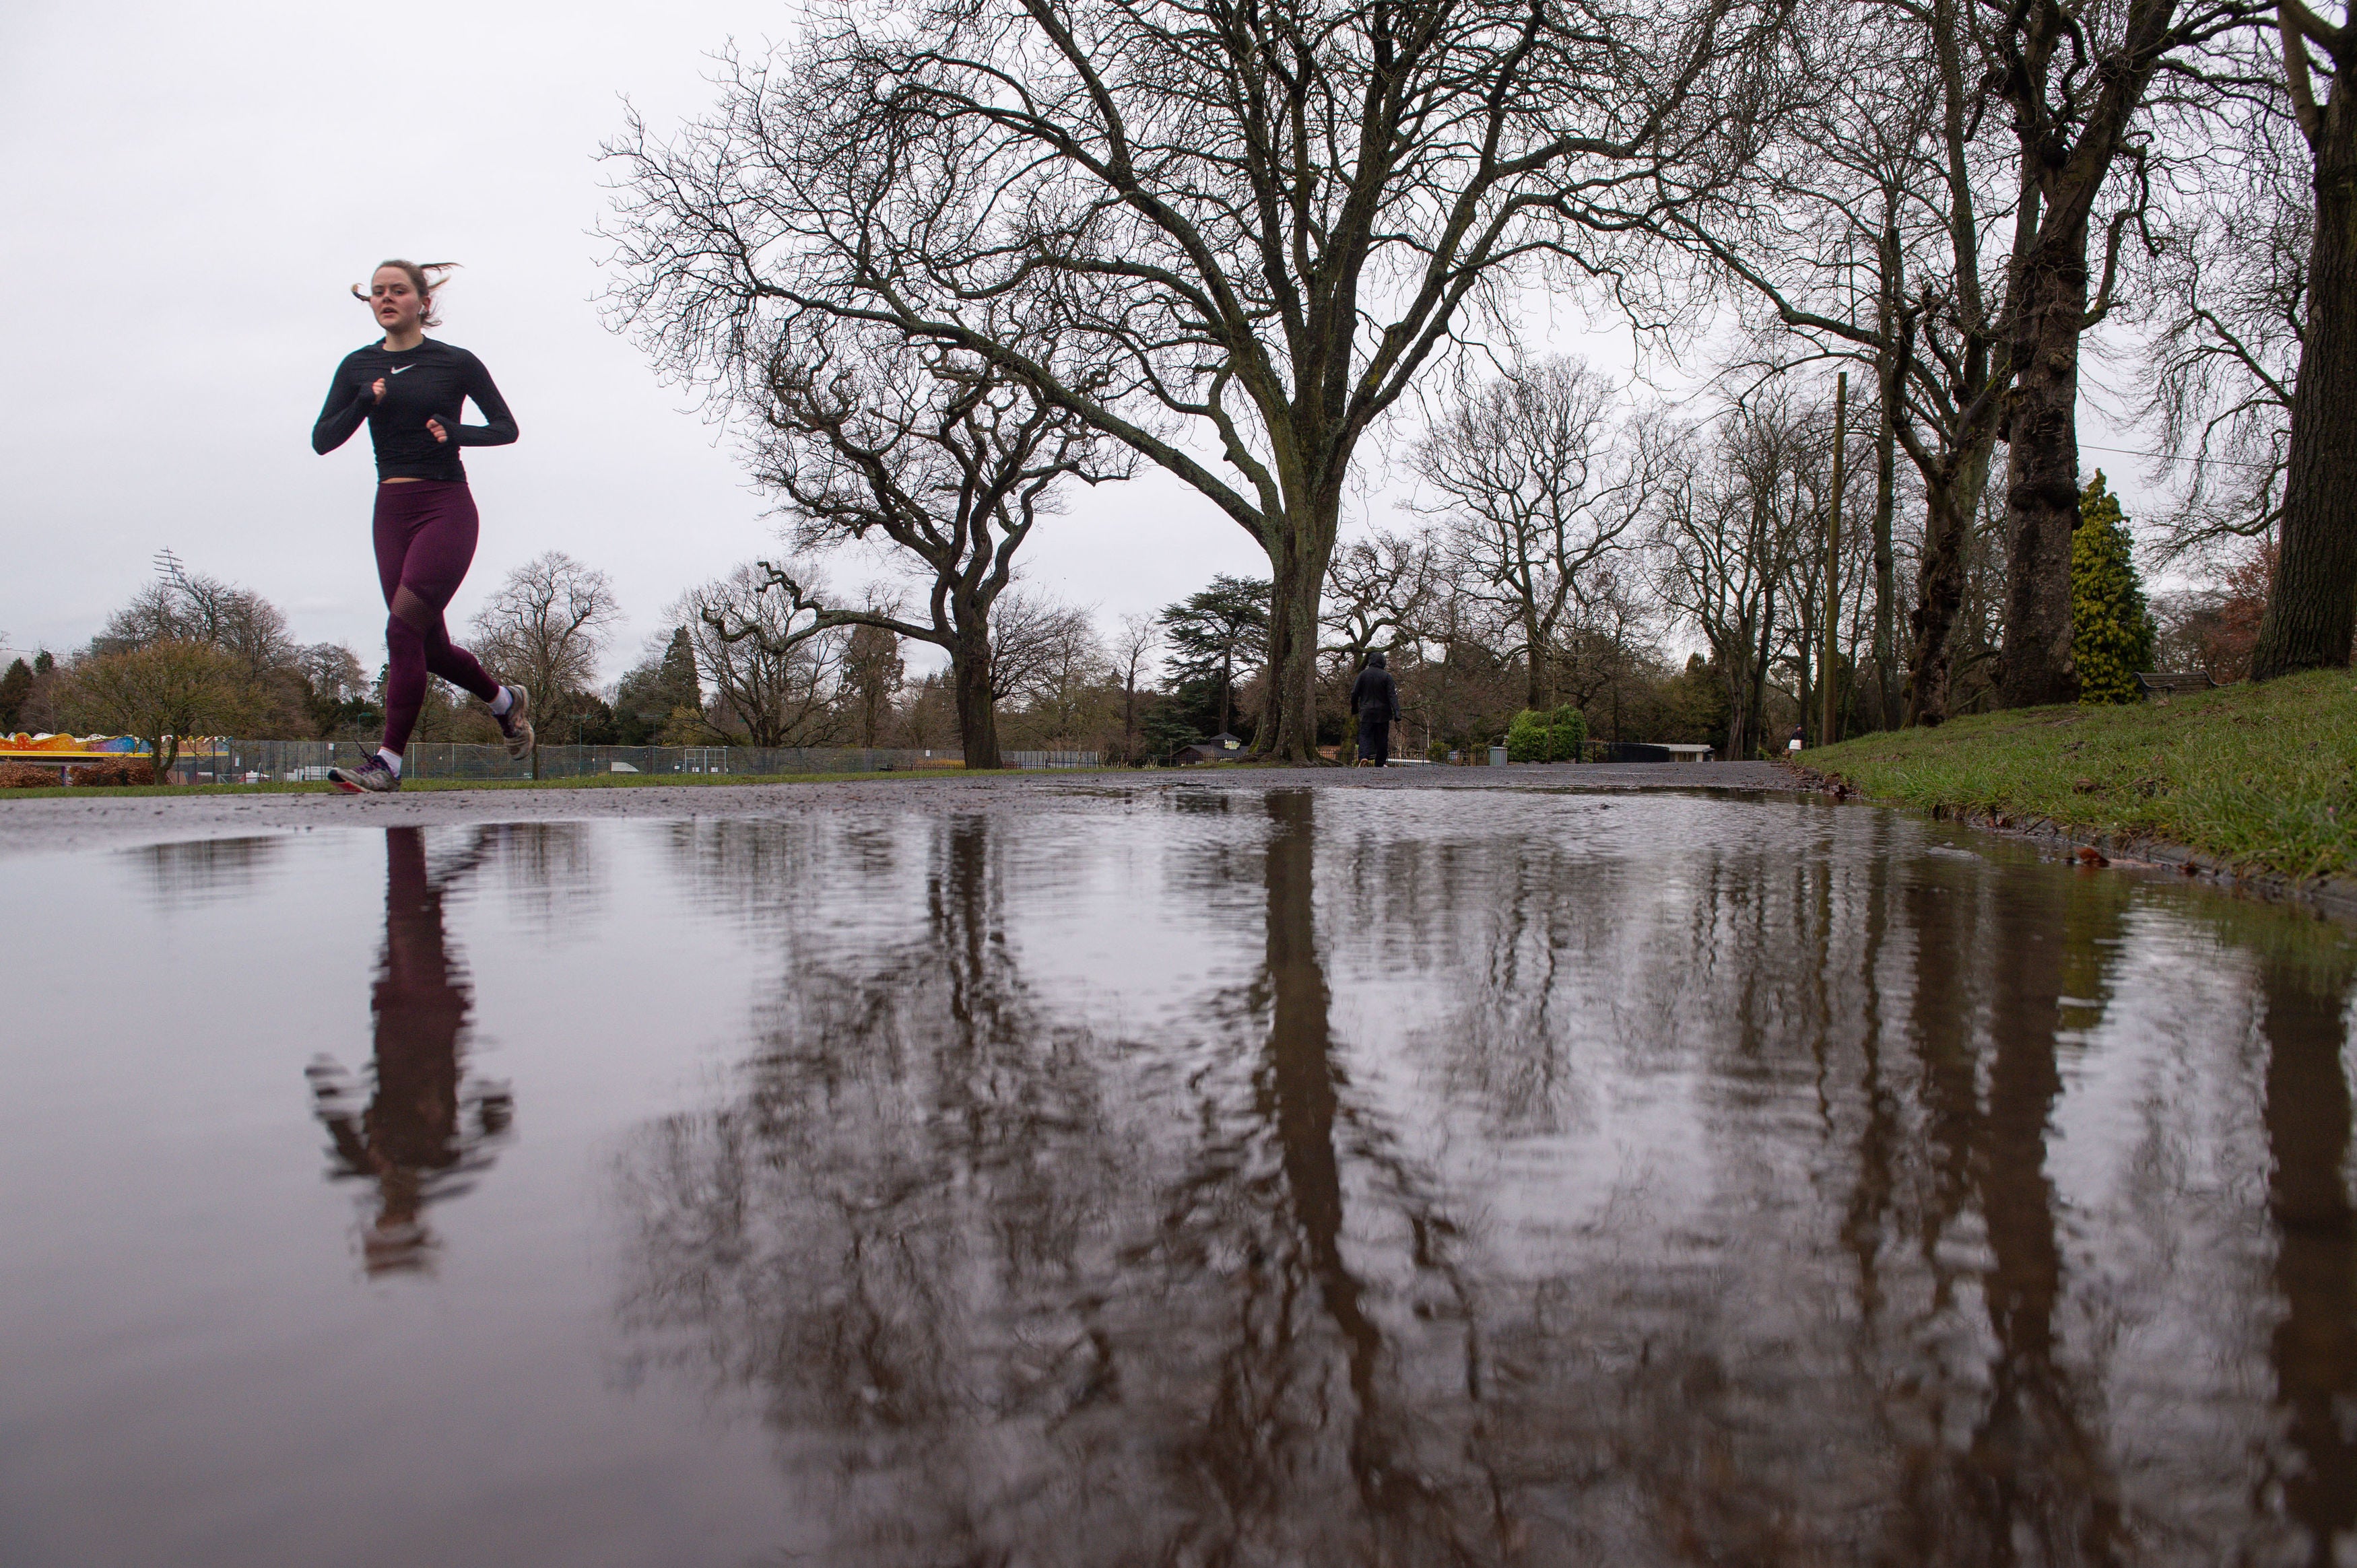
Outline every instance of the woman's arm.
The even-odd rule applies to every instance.
[[[348,360],[337,370],[311,437],[315,453],[324,456],[343,445],[366,419],[378,399],[377,387],[358,380]]]
[[[460,446],[492,446],[514,443],[519,437],[518,424],[480,360],[468,353],[462,390],[486,418],[481,425],[457,424],[448,434]]]

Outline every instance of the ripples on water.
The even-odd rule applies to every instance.
[[[2339,927],[2190,889],[2059,866],[1878,812],[1788,801],[1339,789],[1040,796],[1014,812],[864,806],[753,820],[456,831],[145,851],[114,885],[75,862],[91,897],[147,900],[146,941],[313,908],[319,864],[365,875],[375,961],[331,1028],[247,1032],[290,1090],[312,1060],[313,1137],[226,1183],[204,1257],[226,1279],[289,1247],[237,1221],[292,1182],[332,1178],[351,1265],[303,1271],[315,1305],[249,1326],[156,1306],[138,1322],[190,1367],[293,1349],[295,1402],[367,1402],[305,1338],[370,1302],[353,1334],[432,1330],[444,1350],[397,1373],[452,1409],[472,1409],[485,1356],[533,1389],[500,1415],[549,1489],[609,1493],[595,1507],[476,1499],[453,1474],[400,1499],[422,1561],[519,1560],[456,1528],[463,1492],[541,1560],[1035,1563],[2327,1562],[2357,1547],[2357,1241],[2349,1198],[2348,944]],[[7,1221],[33,1252],[64,1258],[54,1134],[87,1083],[50,1072],[1,1127],[53,1199]],[[119,1417],[77,1380],[70,1354],[5,1442],[102,1449]],[[184,1562],[328,1524],[349,1501],[323,1495],[177,1537]],[[1,1519],[29,1561],[70,1561],[29,1489],[9,1487]],[[70,1348],[70,1261],[11,1335]],[[223,1472],[229,1487],[302,1494],[301,1455]],[[323,1421],[357,1464],[420,1431]],[[136,1465],[98,1458],[87,1486],[140,1487]],[[137,1217],[81,1204],[90,1240]]]

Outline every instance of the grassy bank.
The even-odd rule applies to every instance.
[[[2166,840],[2237,865],[2301,876],[2357,872],[2357,677],[2337,671],[2119,707],[2049,707],[1969,717],[1935,728],[1866,736],[1804,756],[1806,763],[1873,798],[1921,809],[1986,813],[2020,823],[2042,817],[2086,833]]]
[[[403,793],[456,790],[548,790],[800,784],[859,780],[1017,777],[1021,770],[925,769],[877,772],[828,772],[769,775],[691,774],[601,774],[542,780],[427,779],[404,781]],[[185,798],[202,796],[340,793],[335,786],[323,782],[274,783],[177,786],[82,787],[39,787],[0,789],[0,802],[19,799],[143,797]],[[1059,769],[1063,772],[1093,770]]]

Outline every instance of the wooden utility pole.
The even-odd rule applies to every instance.
[[[1821,703],[1820,745],[1835,744],[1838,714],[1837,639],[1842,499],[1844,490],[1847,372],[1843,371],[1837,379],[1832,474],[1832,493],[1828,509],[1824,547],[1824,596],[1822,620],[1823,632],[1819,678]]]

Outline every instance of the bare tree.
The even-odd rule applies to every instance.
[[[1840,694],[1843,628],[1859,581],[1858,534],[1846,529],[1837,580],[1851,591],[1846,597],[1829,599],[1824,526],[1833,498],[1833,421],[1825,405],[1818,404],[1790,410],[1781,443],[1792,501],[1789,530],[1777,557],[1782,578],[1776,596],[1788,611],[1774,629],[1766,671],[1787,671],[1801,727],[1819,744],[1830,744],[1833,737],[1824,735],[1824,689],[1828,681]],[[1862,467],[1853,458],[1843,465],[1845,492],[1858,489]],[[1856,495],[1844,494],[1845,515],[1857,516]],[[1826,618],[1833,620],[1833,659],[1827,660]]]
[[[902,684],[906,666],[899,654],[898,636],[881,627],[863,624],[853,627],[845,646],[842,666],[842,688],[854,722],[858,745],[864,747],[877,747],[892,711],[892,703]]]
[[[368,690],[369,679],[356,654],[349,646],[339,643],[323,642],[304,647],[299,655],[299,667],[315,699],[332,703],[362,696]]]
[[[1645,10],[1590,0],[1543,6],[1497,0],[1406,0],[1404,5],[1196,9],[1168,0],[978,0],[890,16],[840,11],[777,70],[736,60],[717,114],[662,144],[638,124],[612,152],[628,169],[619,226],[620,312],[683,373],[713,373],[768,333],[770,314],[818,313],[868,321],[981,358],[1194,487],[1266,550],[1275,584],[1262,752],[1299,760],[1313,756],[1318,605],[1354,457],[1365,434],[1520,279],[1606,274],[1630,229],[1727,178],[1775,112],[1785,7],[1753,0],[1678,0]],[[1064,360],[1041,358],[1022,337],[1052,318]]]
[[[2156,172],[2207,162],[2212,136],[2252,94],[2230,42],[2258,10],[2257,0],[2127,0],[2100,6],[2070,0],[1878,0],[1818,14],[1839,35],[1818,59],[1836,63],[1742,188],[1672,217],[1683,236],[1754,289],[1819,351],[1870,363],[1879,395],[1876,663],[1888,672],[1897,662],[1889,628],[1898,566],[1889,537],[1894,450],[1906,449],[1924,484],[1926,516],[1910,641],[1908,717],[1934,723],[1946,714],[1979,510],[1997,440],[2007,442],[2004,690],[2010,703],[2050,702],[2071,695],[2068,551],[2077,515],[2076,405],[2081,338],[2124,300],[2123,242],[2150,213]],[[2009,151],[1986,133],[2003,115]],[[2169,134],[2154,134],[2155,114],[2169,118]]]
[[[246,681],[258,683],[295,665],[298,653],[283,612],[260,594],[199,573],[191,573],[167,552],[161,575],[135,595],[129,605],[113,614],[93,646],[100,651],[118,651],[165,639],[199,640],[231,655]]]
[[[95,654],[124,652],[165,641],[195,641],[227,654],[246,693],[239,706],[244,720],[284,734],[310,727],[303,710],[303,651],[293,640],[285,613],[258,592],[189,570],[167,551],[160,556],[160,575],[112,616],[91,647]]]
[[[2351,497],[2357,492],[2357,102],[2343,91],[2357,67],[2357,25],[2328,23],[2300,0],[2278,0],[2285,79],[2295,116],[2310,152],[2315,209],[2305,276],[2308,293],[2287,453],[2284,511],[2274,580],[2252,662],[2252,678],[2263,681],[2305,669],[2346,667],[2351,658],[2353,609],[2357,609],[2357,529],[2350,521]],[[2312,78],[2321,71],[2330,81],[2325,103],[2316,102]]]
[[[1596,729],[1609,727],[1613,741],[1622,740],[1623,703],[1631,686],[1644,683],[1659,664],[1660,651],[1648,633],[1661,608],[1643,579],[1641,559],[1610,564],[1598,568],[1576,620],[1560,631],[1552,657],[1558,694],[1587,713]]]
[[[778,634],[791,640],[857,625],[942,647],[949,655],[965,766],[972,770],[998,768],[993,611],[1015,572],[1017,554],[1039,518],[1054,510],[1059,481],[1095,482],[1125,477],[1132,460],[1073,419],[973,356],[944,350],[915,351],[876,330],[822,321],[780,334],[749,395],[760,409],[767,431],[756,453],[756,473],[794,516],[793,543],[805,551],[856,541],[885,545],[897,564],[919,570],[928,614],[916,619],[894,607],[832,605],[789,572],[763,564],[788,610]]]
[[[1615,389],[1577,360],[1558,359],[1515,366],[1454,404],[1415,450],[1412,462],[1418,475],[1441,493],[1440,509],[1453,524],[1445,546],[1476,597],[1518,635],[1514,653],[1526,662],[1528,706],[1542,711],[1555,706],[1554,648],[1567,616],[1586,606],[1586,581],[1616,552],[1624,548],[1663,478],[1664,452],[1640,421],[1614,430]]]
[[[1691,620],[1708,643],[1728,701],[1724,756],[1742,759],[1760,744],[1765,682],[1782,627],[1778,618],[1779,599],[1795,554],[1804,550],[1814,530],[1804,497],[1805,432],[1788,408],[1765,397],[1723,415],[1715,443],[1693,454],[1677,480],[1662,490],[1655,511],[1656,582],[1664,601]]]
[[[1808,342],[1813,357],[1859,362],[1875,388],[1874,647],[1883,724],[1936,723],[1946,716],[1970,549],[2012,376],[2005,342],[2003,220],[2013,207],[2018,186],[1982,134],[1989,102],[1969,0],[1889,0],[1823,11],[1818,24],[1839,30],[1820,59],[1836,62],[1737,191],[1672,216],[1674,231],[1771,312],[1775,325]],[[1897,634],[1900,553],[1894,531],[1900,449],[1921,478],[1924,508],[1915,597],[1903,659]],[[1764,342],[1729,369],[1741,381],[1785,375],[1799,367],[1787,337],[1761,332]],[[1909,670],[1903,709],[1896,672]]]
[[[2007,707],[2071,701],[2078,691],[2072,652],[2070,560],[2080,496],[2076,411],[2082,337],[2115,307],[2123,240],[2146,204],[2146,145],[2130,134],[2157,75],[2196,75],[2201,50],[2264,12],[2257,0],[2130,0],[2115,7],[2068,5],[2060,0],[1978,0],[1977,16],[1992,88],[2010,111],[2020,171],[2006,320],[2011,383],[2007,403],[2008,564],[2001,695]],[[2126,189],[2102,225],[2101,272],[2090,277],[2099,198],[2124,159]]]
[[[553,719],[577,709],[581,695],[596,688],[598,660],[621,616],[608,576],[562,552],[551,551],[512,570],[473,620],[474,651],[486,665],[530,691],[537,710]]]
[[[1138,700],[1140,679],[1164,644],[1163,631],[1157,618],[1139,612],[1124,617],[1109,651],[1112,664],[1123,685],[1123,760],[1135,763],[1138,756]]]
[[[1330,567],[1329,592],[1321,614],[1321,622],[1333,639],[1328,649],[1340,654],[1343,670],[1352,676],[1371,650],[1414,640],[1433,599],[1439,568],[1433,542],[1425,535],[1380,532],[1340,548]]]
[[[296,663],[306,695],[314,733],[327,738],[339,738],[340,734],[353,731],[371,693],[370,678],[354,651],[345,644],[322,642],[301,649]]]
[[[1104,653],[1089,611],[1019,587],[1001,597],[996,628],[997,647],[993,671],[993,697],[1001,703],[1012,700],[1055,708],[1066,703],[1076,686],[1105,674]]]
[[[792,626],[793,607],[772,585],[782,577],[823,596],[826,585],[815,570],[791,559],[781,564],[743,564],[724,576],[690,589],[667,613],[686,628],[700,679],[713,694],[705,719],[715,734],[749,746],[767,747],[825,745],[840,739],[845,726],[838,700],[848,630],[839,627],[812,630]]]
[[[60,682],[57,701],[65,721],[78,729],[132,735],[147,743],[158,783],[167,783],[181,739],[233,730],[253,715],[253,691],[234,656],[205,641],[184,638],[165,638],[113,652],[92,652],[71,666]]]
[[[2146,318],[2153,329],[2142,359],[2149,392],[2143,406],[2170,452],[2190,457],[2181,477],[2174,462],[2157,463],[2153,479],[2176,482],[2179,506],[2164,522],[2163,554],[2171,557],[2230,547],[2273,530],[2280,520],[2297,366],[2307,319],[2307,276],[2313,218],[2307,155],[2286,103],[2279,113],[2255,113],[2212,140],[2206,152],[2218,172],[2188,190],[2158,192],[2166,211],[2155,216]]]

